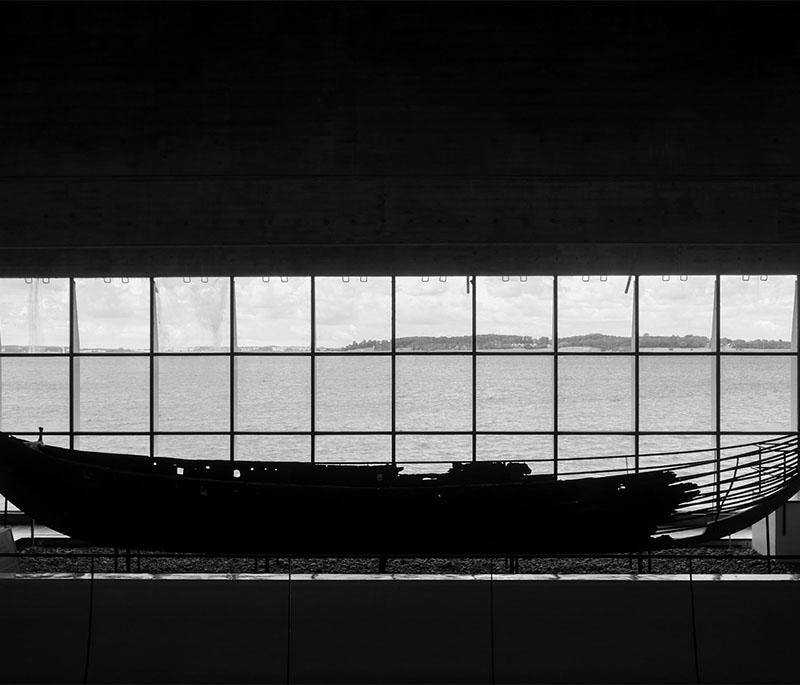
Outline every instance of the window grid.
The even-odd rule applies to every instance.
[[[159,435],[226,435],[230,440],[230,460],[236,459],[236,436],[310,436],[310,461],[316,461],[316,436],[378,435],[391,436],[391,461],[396,462],[396,436],[401,435],[471,435],[473,461],[477,460],[477,436],[482,435],[548,436],[553,438],[553,467],[555,475],[559,473],[559,436],[612,436],[633,438],[635,470],[639,469],[640,440],[641,436],[705,436],[714,437],[718,460],[724,435],[773,435],[777,432],[796,434],[800,419],[800,402],[795,401],[794,431],[759,430],[721,431],[721,360],[726,357],[788,357],[800,366],[800,344],[794,350],[734,351],[721,349],[721,275],[715,275],[711,350],[692,352],[687,357],[710,357],[714,359],[714,430],[640,430],[640,358],[645,357],[664,357],[666,353],[640,350],[639,310],[639,275],[632,277],[632,348],[630,352],[566,351],[559,350],[559,311],[558,278],[552,275],[552,350],[530,351],[477,350],[477,278],[470,275],[465,280],[471,296],[471,351],[398,351],[396,347],[397,301],[396,278],[391,276],[391,346],[389,351],[361,352],[317,351],[316,346],[316,279],[310,276],[310,348],[309,352],[237,351],[235,277],[229,277],[229,348],[227,352],[160,352],[158,346],[157,279],[149,278],[149,313],[150,349],[146,352],[115,352],[114,357],[149,358],[149,431],[79,431],[77,424],[80,387],[77,381],[81,357],[109,357],[107,352],[80,352],[77,335],[78,317],[75,278],[69,278],[69,350],[65,352],[1,352],[0,358],[53,358],[66,357],[69,361],[69,431],[47,431],[48,435],[68,437],[70,446],[75,446],[77,436],[148,436],[151,458],[158,453],[157,440]],[[553,421],[552,430],[477,430],[477,357],[492,357],[502,356],[552,358]],[[471,430],[397,430],[396,411],[397,398],[396,375],[397,356],[454,356],[471,358]],[[316,357],[359,357],[391,357],[391,422],[389,430],[316,430]],[[311,409],[309,430],[253,431],[235,430],[237,386],[236,357],[272,357],[308,357],[310,361],[310,399]],[[559,425],[559,359],[570,357],[625,357],[632,360],[632,430],[597,431],[560,430]],[[158,399],[158,360],[162,357],[225,357],[229,358],[229,431],[159,430],[157,413]],[[13,427],[3,427],[18,435],[35,435],[35,432],[13,431]],[[792,386],[792,392],[796,398],[797,388]]]

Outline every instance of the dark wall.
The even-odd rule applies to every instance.
[[[800,271],[800,47],[795,34],[800,8],[787,4],[624,3],[104,4],[24,4],[0,6],[0,272],[6,274],[271,273],[643,272]]]
[[[798,576],[649,575],[381,576],[292,575],[290,584],[286,575],[93,575],[53,575],[0,577],[3,612],[0,634],[5,654],[0,683],[408,683],[797,683]]]

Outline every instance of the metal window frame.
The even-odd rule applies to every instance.
[[[714,274],[715,284],[712,325],[716,332],[713,350],[679,354],[689,357],[711,357],[714,361],[714,426],[712,430],[697,431],[673,430],[664,431],[640,430],[640,358],[648,356],[668,356],[669,352],[640,351],[639,328],[639,275],[633,275],[632,324],[632,348],[630,352],[579,352],[558,350],[559,316],[558,275],[548,275],[552,282],[552,349],[541,351],[494,351],[477,349],[477,314],[479,277],[475,275],[465,277],[471,296],[471,351],[398,351],[396,347],[397,309],[396,277],[391,275],[391,346],[389,351],[367,352],[344,352],[316,350],[316,276],[307,276],[310,280],[310,347],[308,351],[274,352],[238,351],[236,323],[237,309],[235,276],[228,276],[229,298],[229,350],[221,352],[161,352],[158,348],[158,304],[156,296],[157,278],[149,277],[149,350],[138,352],[80,352],[78,341],[78,311],[75,278],[69,278],[69,349],[64,352],[0,352],[0,358],[67,358],[69,366],[69,429],[65,431],[46,431],[47,435],[68,437],[70,447],[74,447],[78,436],[145,436],[149,438],[149,457],[158,454],[157,440],[160,435],[228,436],[230,446],[230,460],[236,460],[236,436],[309,436],[310,462],[316,461],[316,436],[386,435],[391,438],[391,463],[397,462],[396,441],[398,435],[471,435],[473,462],[478,459],[477,439],[482,435],[549,436],[553,441],[552,463],[555,476],[559,471],[559,437],[564,436],[605,436],[632,437],[634,442],[635,469],[639,470],[640,438],[646,436],[706,436],[714,439],[716,453],[719,458],[723,436],[797,434],[800,423],[800,402],[796,402],[795,431],[758,430],[722,431],[721,360],[727,356],[779,357],[793,359],[800,366],[800,343],[790,350],[730,351],[721,349],[721,327],[722,279],[720,274]],[[519,430],[507,431],[479,430],[477,422],[477,359],[481,356],[502,356],[552,358],[553,430]],[[398,356],[446,356],[469,357],[471,361],[471,430],[398,430],[396,419],[397,390],[396,361]],[[389,357],[391,361],[391,392],[390,423],[387,430],[317,430],[316,425],[316,358],[329,357]],[[310,427],[304,431],[258,431],[236,430],[237,359],[241,357],[308,357],[310,365]],[[572,431],[559,429],[559,358],[620,356],[631,359],[633,364],[632,404],[633,408],[631,430],[589,431]],[[227,431],[159,431],[157,411],[158,391],[158,359],[172,357],[227,357],[229,361],[229,425]],[[149,359],[149,431],[82,431],[77,419],[80,399],[79,364],[82,357],[135,357]],[[799,307],[800,275],[795,275],[795,311]],[[12,431],[15,435],[36,436],[34,431]],[[798,392],[796,378],[791,390],[796,396]],[[438,463],[426,460],[418,463]]]

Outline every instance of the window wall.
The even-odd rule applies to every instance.
[[[339,462],[396,461],[411,471],[444,468],[451,460],[532,459],[535,470],[566,476],[599,466],[589,457],[618,456],[617,467],[628,470],[668,459],[647,454],[688,449],[706,450],[797,430],[797,276],[611,276],[419,277],[294,277],[107,279],[0,279],[0,430],[22,436],[34,436],[42,425],[48,443],[90,450],[185,457]]]

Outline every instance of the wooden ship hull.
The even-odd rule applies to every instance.
[[[691,500],[696,491],[691,483],[679,482],[670,471],[557,480],[550,476],[530,475],[527,465],[511,462],[455,463],[446,474],[403,474],[400,467],[389,465],[328,465],[293,462],[194,460],[99,453],[61,449],[0,434],[0,492],[38,522],[71,537],[95,544],[140,550],[260,553],[274,555],[517,555],[552,552],[628,551],[652,547],[658,527],[670,521],[679,506]]]

